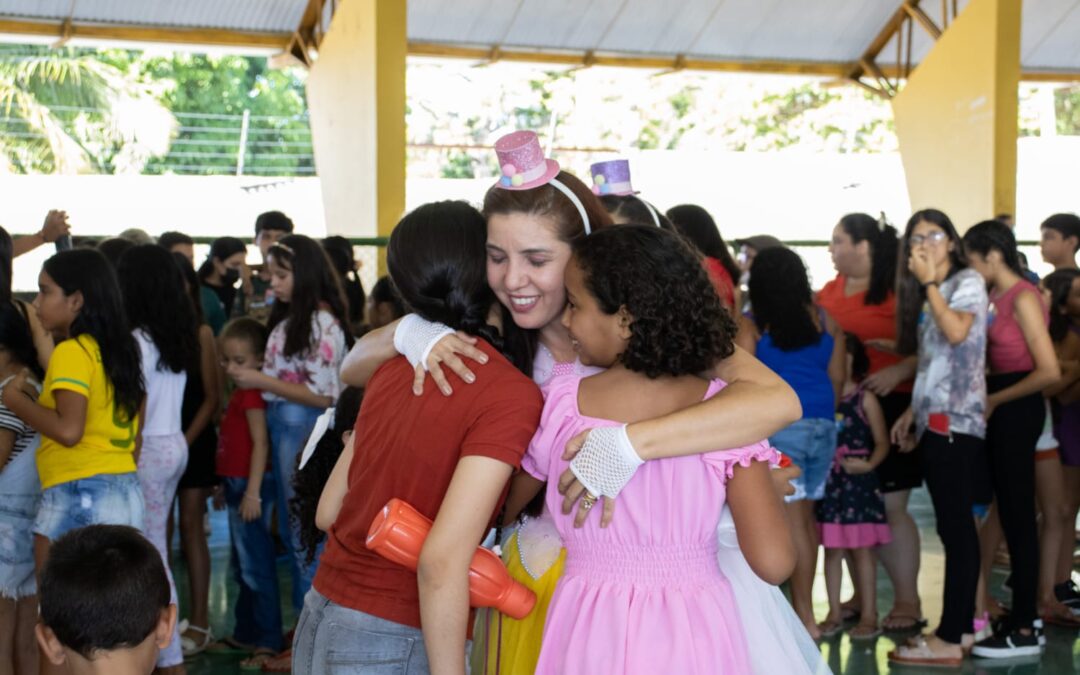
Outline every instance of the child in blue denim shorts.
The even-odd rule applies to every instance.
[[[0,672],[37,672],[37,653],[33,633],[37,618],[37,602],[34,568],[32,524],[37,511],[41,490],[35,465],[35,455],[40,439],[37,432],[0,403],[0,627],[0,644],[11,645],[11,649],[0,651]],[[43,377],[27,318],[14,302],[0,303],[0,388],[24,369],[29,369],[37,381]],[[33,387],[40,391],[40,385],[34,382]]]
[[[793,250],[780,247],[761,251],[755,256],[750,273],[749,294],[753,315],[743,318],[737,342],[774,371],[796,391],[803,411],[801,419],[770,437],[770,443],[788,456],[803,472],[794,482],[796,493],[787,498],[789,518],[798,555],[796,567],[791,579],[792,605],[813,639],[821,636],[814,618],[811,593],[816,567],[818,536],[814,502],[821,499],[836,447],[836,412],[840,389],[845,381],[846,351],[844,336],[838,325],[814,302],[804,262]]]
[[[145,397],[139,350],[127,321],[115,275],[106,258],[94,250],[78,249],[59,252],[46,261],[39,277],[39,292],[33,304],[43,327],[61,339],[50,358],[40,397],[36,401],[28,384],[29,372],[25,369],[6,383],[0,395],[6,407],[42,435],[36,463],[43,492],[33,527],[37,570],[42,569],[50,544],[69,530],[93,524],[143,525],[143,498],[135,472],[140,413]]]

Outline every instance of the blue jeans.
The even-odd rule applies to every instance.
[[[127,525],[144,531],[145,505],[139,481],[135,472],[120,474],[101,474],[52,486],[43,491],[39,509],[33,525],[33,532],[54,541],[67,532],[79,528],[95,524]]]
[[[274,542],[263,518],[245,522],[240,516],[240,506],[248,484],[247,478],[224,477],[222,481],[228,510],[231,545],[230,565],[239,588],[239,595],[236,602],[234,637],[239,642],[280,651],[282,644],[282,621]],[[273,499],[275,488],[273,477],[267,474],[261,485],[260,496],[266,510]]]
[[[294,636],[292,671],[295,675],[428,675],[430,668],[421,630],[411,626],[402,625],[338,605],[311,589],[307,594]]]
[[[822,418],[809,418],[799,420],[770,437],[770,444],[790,458],[793,464],[799,467],[802,472],[801,476],[792,482],[796,490],[794,495],[786,497],[786,501],[808,500],[819,500],[823,498],[826,480],[836,451],[837,429],[835,420]]]
[[[294,495],[293,480],[296,469],[297,457],[302,450],[318,418],[323,413],[322,409],[279,400],[268,403],[267,421],[271,444],[273,470],[276,486],[279,532],[290,556],[290,564],[293,588],[292,599],[294,608],[299,612],[304,603],[304,598],[315,576],[318,560],[310,564],[306,564],[305,555],[299,542],[299,527],[290,516],[289,503]]]

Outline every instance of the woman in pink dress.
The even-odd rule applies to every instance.
[[[549,607],[537,673],[559,675],[618,673],[743,674],[751,671],[749,650],[732,590],[718,563],[717,525],[727,501],[748,563],[761,578],[777,584],[792,572],[794,553],[782,505],[767,469],[778,455],[764,442],[738,449],[651,461],[640,467],[622,490],[617,518],[603,528],[595,517],[575,526],[575,516],[563,514],[557,478],[570,464],[561,457],[568,440],[589,427],[615,427],[679,410],[714,395],[726,385],[720,380],[706,380],[695,375],[732,351],[734,328],[690,248],[673,234],[643,225],[598,231],[574,244],[574,258],[566,269],[568,306],[563,319],[583,364],[608,369],[590,377],[575,374],[554,378],[548,387],[541,425],[522,466],[529,473],[515,478],[514,502],[547,482],[546,500],[566,549],[566,568]],[[586,498],[586,505],[595,504],[596,486]]]

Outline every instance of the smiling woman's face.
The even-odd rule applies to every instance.
[[[489,285],[500,302],[510,310],[515,324],[524,329],[540,329],[555,321],[559,321],[566,302],[564,272],[571,255],[571,247],[557,237],[555,221],[548,217],[522,213],[493,214],[488,218],[487,257],[487,276]]]

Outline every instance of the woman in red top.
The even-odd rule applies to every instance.
[[[819,290],[817,301],[847,333],[853,334],[867,346],[870,370],[864,386],[877,395],[890,428],[910,404],[912,383],[916,366],[915,358],[904,359],[893,351],[896,337],[896,299],[894,293],[898,240],[895,228],[864,213],[844,215],[834,228],[829,249],[838,276]],[[920,542],[917,528],[907,509],[911,489],[923,483],[917,452],[902,453],[894,446],[876,471],[885,500],[888,523],[893,535],[893,542],[877,547],[878,554],[894,586],[894,606],[882,623],[886,630],[902,630],[924,626],[917,584],[920,556]],[[844,607],[857,607],[854,599]]]
[[[740,278],[740,271],[721,235],[713,218],[703,207],[691,204],[684,204],[670,208],[666,215],[677,231],[689,240],[704,257],[703,264],[722,302],[730,312],[737,316],[740,312],[741,300],[736,280]]]
[[[368,382],[351,446],[343,451],[323,493],[315,522],[329,534],[312,590],[307,594],[294,639],[293,672],[302,675],[332,673],[340,663],[365,673],[365,665],[401,673],[464,673],[469,609],[468,568],[475,551],[499,508],[510,474],[518,467],[538,423],[543,401],[536,385],[521,372],[528,359],[513,364],[498,350],[513,341],[491,324],[500,324],[495,297],[486,282],[486,222],[480,213],[463,201],[423,205],[406,216],[393,231],[386,254],[390,275],[403,300],[420,316],[481,337],[476,346],[486,354],[489,364],[476,372],[476,382],[484,386],[462,387],[450,398],[445,396],[428,380],[420,397],[401,382],[412,380],[413,369],[403,356],[384,363]],[[414,573],[377,555],[364,546],[372,518],[394,497],[404,500],[434,522]],[[502,322],[504,331],[515,331],[513,322]]]

